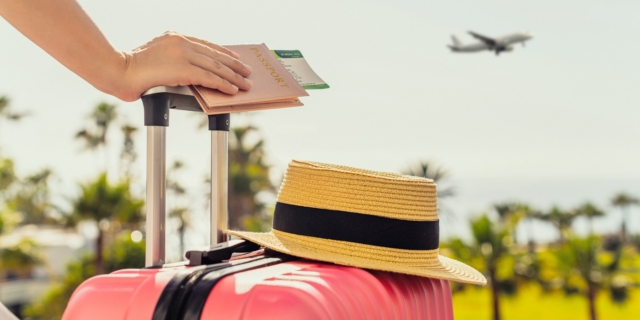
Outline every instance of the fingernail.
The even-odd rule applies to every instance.
[[[248,65],[245,64],[245,67],[250,71],[252,71],[252,68]]]
[[[232,89],[233,87],[234,91],[238,91],[239,90],[237,86],[233,85],[232,84]]]
[[[252,86],[253,82],[250,80],[245,78],[245,83],[250,86]]]

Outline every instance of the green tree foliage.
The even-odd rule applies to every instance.
[[[107,139],[109,130],[118,118],[116,105],[102,102],[93,109],[88,118],[89,122],[85,127],[77,132],[75,137],[84,143],[83,150],[94,151],[103,150],[104,167],[104,171],[108,172],[109,164],[108,160],[109,156],[108,152],[109,146]],[[131,156],[135,158],[135,154],[126,155],[123,159],[121,153],[121,165],[130,165]],[[134,130],[131,128],[123,128],[123,133],[132,137]],[[125,151],[127,147],[127,143],[132,141],[128,141],[125,135]]]
[[[5,96],[0,96],[0,121],[4,120],[12,122],[20,120],[29,114],[26,112],[15,112],[11,107],[9,98]]]
[[[0,118],[11,121],[16,121],[20,120],[27,115],[29,114],[27,113],[22,113],[13,111],[10,105],[10,99],[5,96],[0,96]]]
[[[612,300],[618,303],[624,303],[628,297],[628,292],[631,282],[625,275],[622,267],[625,262],[623,247],[619,247],[612,252],[602,250],[601,239],[592,235],[585,238],[569,237],[564,246],[552,251],[554,261],[548,264],[554,268],[548,272],[555,277],[553,281],[568,294],[580,294],[588,300],[590,320],[597,320],[597,313],[595,300],[599,292],[604,289],[609,289]]]
[[[2,200],[3,204],[0,208],[0,234],[5,231],[10,229],[20,222],[21,218],[18,213],[12,210],[8,210],[6,207],[6,201],[8,197],[7,190],[14,182],[17,178],[15,174],[14,165],[13,161],[11,159],[0,156],[0,200]]]
[[[26,319],[39,320],[60,319],[74,290],[83,282],[96,274],[95,269],[94,258],[90,255],[83,255],[80,259],[67,265],[66,273],[60,283],[55,285],[45,293],[41,299],[28,307],[25,311]],[[104,264],[106,272],[129,268],[140,268],[144,266],[145,252],[145,246],[144,242],[136,243],[130,240],[129,232],[122,232],[115,242],[105,253],[105,259]]]
[[[166,181],[166,186],[167,192],[171,194],[167,197],[170,201],[168,213],[169,218],[173,219],[177,224],[177,228],[179,239],[179,251],[181,255],[185,252],[185,233],[190,224],[191,210],[187,204],[186,197],[187,191],[183,184],[178,180],[176,176],[184,167],[183,161],[175,160],[167,172]]]
[[[89,255],[83,255],[79,260],[68,264],[66,270],[66,274],[60,283],[52,286],[43,296],[40,300],[27,307],[24,311],[25,319],[40,320],[61,319],[69,300],[74,291],[81,283],[95,274],[94,263],[93,258]]]
[[[73,211],[68,221],[74,223],[83,220],[87,220],[94,221],[98,226],[98,234],[95,245],[95,268],[98,273],[103,273],[102,254],[104,245],[105,227],[109,222],[114,221],[134,226],[137,226],[143,219],[142,208],[144,204],[143,200],[138,199],[133,196],[130,191],[130,183],[127,179],[114,184],[108,182],[106,173],[101,173],[97,179],[81,186],[81,194],[73,203]]]
[[[133,177],[133,173],[131,171],[132,164],[134,163],[138,156],[135,150],[134,140],[134,136],[138,129],[137,127],[127,124],[121,126],[121,130],[123,134],[123,147],[120,156],[120,167],[121,175],[127,179],[131,179]]]
[[[181,255],[185,253],[185,237],[186,231],[190,224],[190,220],[191,212],[189,208],[180,206],[181,207],[172,207],[168,212],[168,216],[176,221],[179,241],[179,251]]]
[[[40,253],[39,246],[32,240],[27,238],[23,238],[16,244],[12,246],[0,247],[0,286],[4,280],[10,278],[20,278],[29,277],[35,267],[44,263],[44,260]]]
[[[629,239],[627,229],[629,218],[629,210],[631,206],[636,206],[640,205],[640,199],[623,192],[617,194],[611,199],[611,203],[613,206],[621,209],[623,217],[621,227],[621,233],[622,239],[627,243]]]
[[[516,295],[519,279],[535,276],[538,268],[535,254],[518,253],[514,248],[515,228],[520,220],[532,211],[528,205],[512,202],[506,202],[493,205],[494,211],[498,219],[493,221],[487,213],[470,220],[472,239],[470,244],[465,243],[462,239],[454,238],[445,245],[444,252],[450,252],[458,259],[469,264],[484,274],[487,278],[492,297],[493,319],[497,320],[501,319],[500,306],[500,294]]]
[[[564,244],[566,238],[570,230],[570,228],[573,222],[578,215],[576,211],[568,211],[564,210],[557,206],[553,206],[549,211],[542,214],[539,217],[541,220],[549,222],[557,228],[559,232],[559,242],[561,245]]]
[[[256,195],[260,192],[275,192],[275,188],[269,178],[270,166],[266,164],[264,153],[264,140],[251,133],[258,134],[257,127],[249,126],[232,128],[229,149],[229,228],[253,231],[261,231],[270,229],[270,221],[271,217],[266,210],[266,205],[256,200]],[[256,143],[250,143],[251,138],[255,138]]]
[[[7,209],[20,214],[23,224],[53,224],[57,222],[56,212],[60,212],[51,202],[51,191],[49,187],[49,182],[53,174],[50,169],[44,169],[18,181],[14,188],[15,189],[6,200]]]
[[[14,163],[11,159],[0,156],[0,192],[2,192],[4,199],[4,191],[6,191],[17,179],[15,172]]]
[[[27,238],[23,238],[15,245],[7,247],[0,247],[0,279],[4,279],[8,272],[14,276],[23,277],[30,275],[34,267],[43,263],[44,261],[40,253],[39,246],[32,240]]]
[[[494,224],[486,215],[471,221],[471,228],[476,247],[479,248],[479,252],[483,258],[484,264],[484,272],[489,282],[492,294],[494,320],[501,320],[499,302],[500,279],[498,277],[498,265],[507,253],[512,241],[509,235],[509,232],[505,225]]]
[[[587,218],[589,222],[590,234],[594,235],[593,234],[593,219],[597,217],[601,217],[605,215],[605,212],[590,202],[586,202],[581,205],[575,209],[577,216],[583,216]]]
[[[143,241],[135,242],[131,240],[130,231],[126,230],[121,233],[112,246],[109,247],[105,252],[105,265],[104,263],[105,271],[108,273],[118,270],[132,268],[143,268],[145,263],[145,242]]]
[[[543,213],[540,211],[528,205],[524,204],[520,204],[519,209],[521,220],[519,221],[526,223],[527,236],[528,242],[527,240],[529,252],[531,254],[535,253],[536,249],[536,245],[534,237],[533,225],[535,220],[541,219]]]
[[[117,117],[116,105],[104,102],[100,102],[89,115],[90,123],[86,128],[82,129],[76,134],[76,138],[84,142],[85,149],[90,150],[94,150],[107,145],[107,133],[112,124]]]

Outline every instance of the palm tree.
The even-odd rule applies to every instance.
[[[11,231],[14,227],[22,222],[22,217],[17,211],[2,209],[4,210],[0,210],[0,234],[6,232]]]
[[[178,224],[177,231],[178,229],[180,251],[179,251],[181,255],[185,253],[185,239],[184,241],[186,231],[190,224],[190,220],[191,212],[189,208],[185,207],[174,207],[169,210],[168,215],[171,218],[177,220]]]
[[[597,207],[593,204],[589,202],[586,202],[574,210],[576,211],[576,215],[580,216],[584,216],[588,218],[590,231],[590,234],[593,234],[593,218],[598,217],[604,216],[605,215],[604,211]]]
[[[256,199],[256,195],[261,191],[275,192],[275,188],[272,183],[269,176],[270,168],[264,161],[264,140],[260,138],[254,144],[247,144],[251,137],[251,133],[257,133],[258,129],[253,126],[249,126],[231,128],[231,140],[229,146],[229,227],[261,232],[269,218],[265,212],[265,205]]]
[[[497,212],[500,219],[511,231],[511,235],[514,240],[516,239],[516,226],[522,221],[528,221],[527,233],[529,252],[532,253],[535,251],[535,245],[533,233],[533,219],[540,219],[542,215],[539,211],[534,209],[529,205],[525,203],[515,202],[504,202],[502,203],[494,204],[494,210]]]
[[[39,247],[34,241],[28,238],[22,238],[17,244],[7,247],[0,247],[0,282],[10,274],[15,277],[28,277],[32,274],[34,267],[43,264],[44,260],[40,254]]]
[[[43,224],[56,222],[54,215],[54,210],[58,210],[51,202],[51,192],[49,186],[49,181],[54,173],[49,169],[44,169],[27,177],[19,182],[19,188],[9,197],[6,200],[7,209],[20,213],[23,219],[21,223],[28,224]]]
[[[177,220],[178,226],[177,228],[179,237],[180,253],[182,255],[185,251],[184,239],[186,231],[190,224],[191,211],[187,205],[176,205],[175,203],[181,200],[183,201],[186,194],[186,189],[175,176],[185,165],[182,161],[176,160],[167,171],[166,180],[166,189],[172,194],[171,197],[173,204],[167,213],[169,217]]]
[[[517,237],[516,232],[518,224],[522,221],[528,221],[527,235],[529,249],[530,253],[535,251],[535,246],[532,225],[534,219],[541,219],[542,215],[539,211],[533,208],[528,204],[519,202],[504,202],[500,203],[493,204],[493,210],[497,213],[500,220],[510,232],[510,236],[515,240]]]
[[[21,120],[25,115],[26,117],[27,113],[19,113],[12,111],[10,105],[10,101],[7,97],[3,96],[0,96],[0,118],[2,118],[10,121],[14,121]]]
[[[472,232],[473,240],[471,244],[466,244],[460,239],[454,239],[449,242],[447,248],[458,259],[474,267],[485,274],[488,280],[488,284],[491,290],[493,319],[497,320],[501,319],[500,304],[500,291],[511,294],[515,294],[515,279],[511,278],[498,277],[498,266],[505,262],[512,244],[512,240],[508,226],[500,221],[496,222],[492,221],[487,214],[481,216],[470,221],[470,225]]]
[[[145,201],[135,198],[130,191],[130,183],[127,179],[115,184],[110,184],[107,179],[106,173],[102,173],[97,179],[81,186],[81,194],[73,203],[73,212],[69,220],[72,224],[82,220],[87,220],[94,221],[98,226],[98,234],[95,245],[95,263],[96,271],[99,275],[103,270],[103,253],[105,230],[105,225],[112,221],[116,221],[133,225],[132,229],[143,220],[142,208]]]
[[[521,209],[522,211],[523,219],[528,222],[527,227],[528,249],[530,253],[534,253],[536,249],[536,243],[534,237],[533,225],[535,220],[541,219],[543,213],[527,205],[524,205]]]
[[[450,176],[449,172],[445,170],[441,167],[438,167],[432,163],[428,161],[421,161],[416,164],[409,167],[401,173],[408,175],[421,177],[433,180],[438,185],[437,196],[439,200],[455,196],[456,192],[454,186],[446,186],[446,182]],[[441,183],[445,184],[445,186],[440,186]]]
[[[100,102],[94,109],[89,116],[90,122],[89,126],[77,132],[76,139],[84,141],[84,150],[96,150],[101,148],[105,149],[104,155],[105,157],[105,167],[108,168],[107,137],[111,124],[117,119],[118,115],[116,109],[116,105],[104,102]]]
[[[25,319],[39,319],[43,320],[56,319],[61,319],[69,300],[77,287],[87,279],[96,275],[94,268],[94,262],[91,256],[87,255],[81,255],[78,260],[72,261],[67,264],[66,271],[63,277],[44,292],[41,296],[39,300],[35,301],[24,310]],[[144,267],[145,255],[145,245],[143,241],[137,243],[132,241],[128,233],[122,233],[117,237],[113,243],[105,252],[105,271],[110,272],[127,268],[140,268]]]
[[[627,301],[630,282],[622,283],[618,280],[624,277],[621,262],[623,258],[623,250],[620,246],[612,253],[602,252],[599,238],[592,235],[582,239],[573,237],[569,237],[565,245],[554,252],[556,259],[554,270],[562,280],[566,292],[579,292],[587,299],[590,319],[597,320],[597,313],[595,300],[600,290],[608,287],[612,293],[611,297],[617,304]],[[606,258],[601,256],[610,255]]]
[[[34,267],[43,263],[43,259],[40,254],[38,245],[31,239],[27,238],[23,238],[16,244],[12,246],[0,248],[0,279],[3,279],[5,273],[10,271],[18,276],[29,276],[31,273]]]
[[[120,167],[121,175],[126,178],[131,178],[132,174],[131,171],[131,167],[137,158],[137,154],[135,150],[134,143],[134,134],[138,131],[137,127],[128,124],[124,124],[121,128],[124,137],[123,146],[120,157]]]
[[[7,97],[3,96],[0,96],[0,119],[3,119],[9,121],[18,121],[22,119],[24,117],[28,115],[28,113],[23,113],[15,112],[11,109],[10,105],[10,101]]]
[[[9,158],[5,158],[0,155],[0,192],[4,193],[17,179],[15,172],[14,164],[13,160]]]
[[[0,201],[3,205],[0,209],[0,234],[5,231],[20,223],[21,217],[19,213],[6,206],[7,199],[11,197],[8,190],[14,183],[18,179],[15,173],[14,164],[13,160],[0,156]]]
[[[559,242],[562,246],[565,243],[565,239],[573,221],[574,221],[578,214],[574,211],[566,211],[562,209],[557,206],[553,206],[551,210],[543,214],[540,214],[539,217],[541,220],[549,222],[557,228],[559,232]]]
[[[611,200],[612,205],[621,209],[623,216],[621,227],[621,236],[624,242],[628,242],[628,235],[627,226],[629,217],[628,214],[629,207],[634,206],[640,205],[640,199],[637,198],[622,192],[615,195]]]

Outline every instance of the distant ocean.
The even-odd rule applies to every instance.
[[[619,178],[539,178],[519,179],[513,178],[481,179],[477,178],[452,180],[450,184],[456,188],[456,195],[441,202],[441,207],[445,210],[441,216],[440,232],[442,240],[454,236],[470,239],[469,218],[485,212],[490,212],[492,204],[509,201],[519,201],[527,203],[538,209],[548,210],[555,204],[567,210],[588,201],[592,202],[607,212],[605,217],[595,219],[593,224],[595,233],[609,233],[619,231],[622,215],[619,209],[611,206],[610,200],[617,193],[624,192],[640,198],[640,178],[628,178]],[[528,234],[532,233],[537,242],[546,242],[555,240],[558,236],[557,229],[545,222],[535,221],[532,226],[525,226],[522,222],[518,227],[516,240],[521,243],[526,243]],[[629,229],[631,233],[640,233],[640,207],[632,207],[629,214],[630,218]],[[589,229],[587,219],[580,218],[574,222],[573,229],[579,234],[587,234]]]

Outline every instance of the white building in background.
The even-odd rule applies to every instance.
[[[90,242],[81,234],[73,230],[52,226],[25,225],[0,236],[0,247],[10,247],[15,245],[25,238],[31,239],[38,244],[40,253],[44,261],[44,265],[36,267],[30,275],[25,277],[14,277],[10,275],[5,279],[0,279],[0,301],[12,311],[16,313],[24,306],[41,297],[54,282],[64,274],[68,263],[79,258],[80,253],[85,250],[90,250]]]

